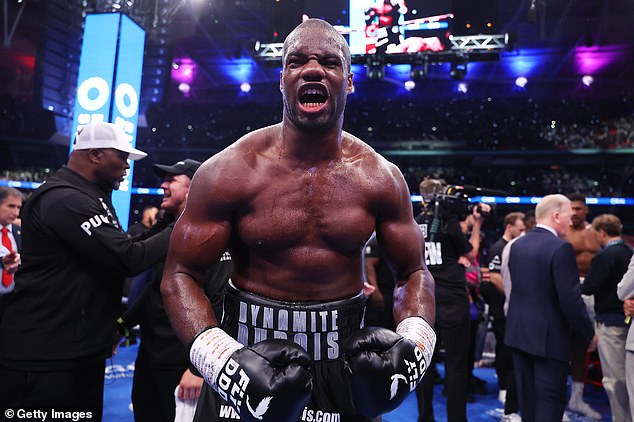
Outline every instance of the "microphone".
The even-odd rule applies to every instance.
[[[437,234],[439,233],[440,227],[440,223],[439,212],[440,204],[438,199],[435,199],[435,204],[433,216],[429,232],[429,241],[434,242]]]
[[[485,188],[478,187],[471,185],[464,185],[462,186],[455,186],[456,189],[460,190],[469,196],[509,196],[509,193],[501,190]]]

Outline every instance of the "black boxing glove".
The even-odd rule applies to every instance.
[[[299,346],[289,341],[277,339],[265,340],[249,347],[245,347],[231,337],[218,327],[213,327],[202,332],[194,340],[190,349],[190,359],[207,383],[238,411],[241,421],[256,422],[254,421],[294,422],[298,421],[312,393],[312,376],[309,369],[311,362],[309,355]]]
[[[416,387],[421,380],[432,358],[436,340],[435,330],[421,317],[411,317],[401,321],[395,332],[384,328],[376,327],[365,328],[349,336],[343,345],[344,355],[344,365],[354,406],[359,414],[369,418],[373,418],[397,408]]]

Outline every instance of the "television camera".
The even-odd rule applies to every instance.
[[[474,208],[486,218],[490,213],[482,209],[479,204],[470,202],[470,198],[476,196],[508,196],[506,192],[498,190],[478,187],[467,185],[462,186],[456,185],[448,185],[439,191],[438,186],[430,192],[423,194],[423,215],[427,221],[431,221],[429,229],[430,240],[434,240],[435,235],[441,231],[443,220],[449,216],[455,216],[460,220],[464,220],[468,215],[472,213]]]

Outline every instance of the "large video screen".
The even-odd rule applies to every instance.
[[[336,0],[332,1],[305,1],[305,17],[324,19],[336,27],[348,40],[353,55],[364,54],[379,54],[412,53],[423,51],[442,51],[445,47],[452,17],[452,0]]]

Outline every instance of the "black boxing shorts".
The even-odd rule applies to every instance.
[[[271,299],[238,289],[229,282],[224,299],[224,311],[221,326],[230,335],[244,345],[248,346],[266,339],[277,338],[292,341],[304,348],[312,359],[313,393],[299,421],[306,422],[367,422],[371,420],[355,414],[348,390],[344,372],[341,346],[348,336],[363,326],[364,300],[362,293],[347,299],[329,302],[288,302]],[[233,407],[219,396],[208,384],[204,383],[202,392],[196,408],[195,422],[220,422],[241,420]]]

